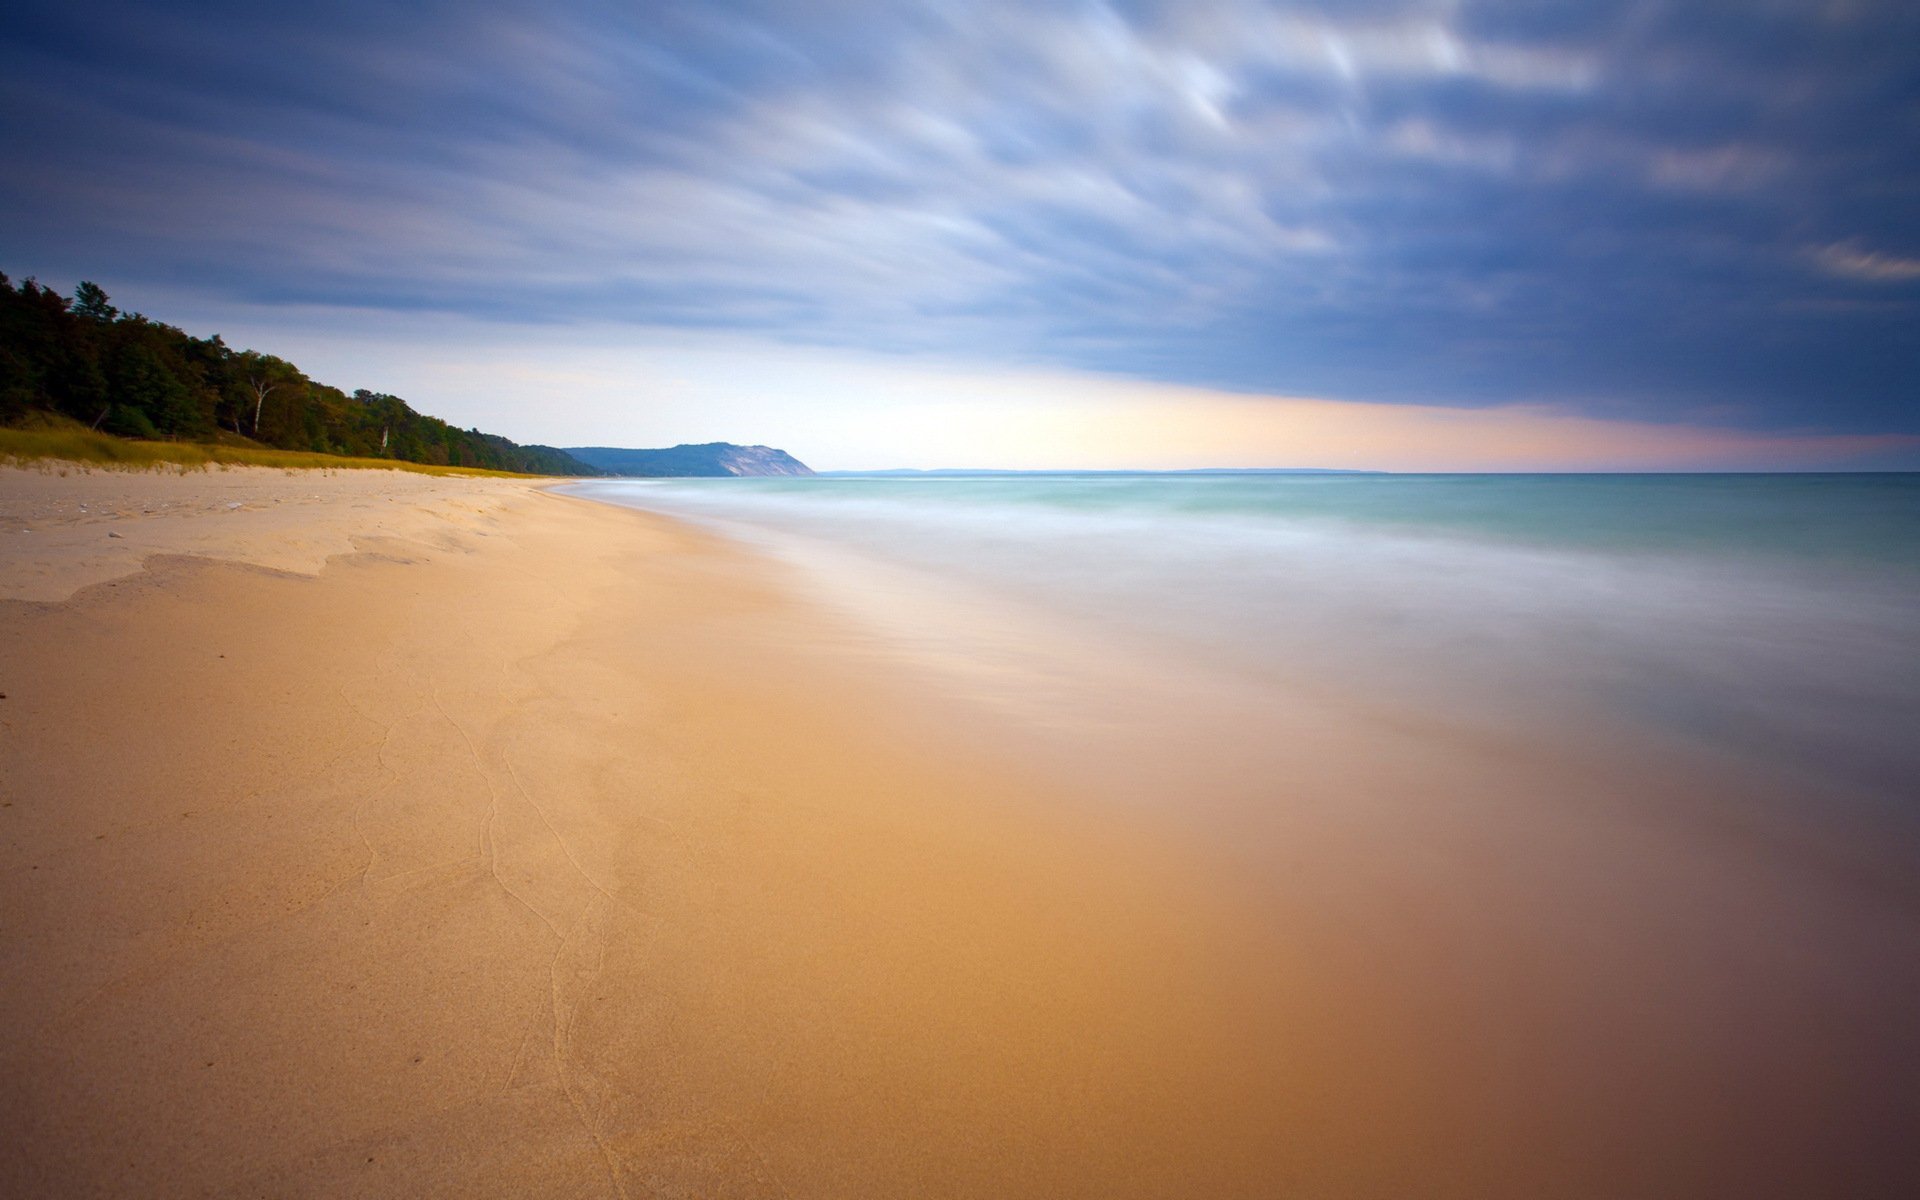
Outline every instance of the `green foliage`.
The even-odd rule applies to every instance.
[[[361,390],[351,395],[308,378],[295,365],[270,355],[229,349],[219,336],[201,339],[138,314],[121,314],[97,285],[83,281],[71,301],[29,279],[16,287],[0,273],[0,424],[15,425],[38,414],[59,414],[83,427],[133,438],[207,441],[442,466],[535,474],[590,475],[598,471],[551,447],[527,446],[420,414],[398,397]]]
[[[382,458],[346,457],[263,448],[258,446],[129,439],[93,430],[69,418],[38,412],[23,419],[22,428],[0,428],[0,466],[40,462],[83,463],[111,469],[139,470],[169,467],[197,470],[210,467],[249,466],[292,469],[390,469],[437,475],[460,474],[527,474],[451,468]]]
[[[127,405],[115,404],[111,408],[108,416],[103,425],[104,430],[108,433],[122,437],[155,439],[159,437],[158,429],[141,408]]]

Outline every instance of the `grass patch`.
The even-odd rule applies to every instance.
[[[415,463],[388,459],[351,457],[250,446],[129,439],[95,431],[73,422],[46,422],[30,428],[0,428],[0,465],[62,462],[119,470],[204,470],[211,467],[250,466],[287,469],[365,469],[398,470],[440,476],[486,476],[512,478],[551,478],[494,470]]]

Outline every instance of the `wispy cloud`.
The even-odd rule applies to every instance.
[[[1836,243],[1814,249],[1810,255],[1825,272],[1840,277],[1877,283],[1896,283],[1920,279],[1920,258],[1908,258],[1862,248],[1855,243]]]
[[[1905,114],[1920,48],[1920,11],[1891,0],[1859,0],[1841,22],[1823,4],[1518,6],[1462,0],[935,3],[798,9],[765,2],[614,7],[573,0],[399,6],[347,0],[326,17],[200,0],[55,6],[33,0],[1,39],[1,218],[13,234],[9,270],[56,270],[274,302],[443,311],[491,320],[750,330],[773,341],[1069,367],[1266,393],[1304,391],[1484,406],[1573,391],[1646,415],[1737,405],[1754,424],[1909,425],[1913,351],[1888,332],[1920,313],[1834,304],[1831,279],[1899,281],[1914,260],[1908,209],[1920,177]]]

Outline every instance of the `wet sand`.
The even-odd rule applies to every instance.
[[[1618,763],[1570,764],[1291,700],[1171,703],[1136,678],[1107,710],[1041,730],[944,695],[751,553],[670,522],[496,481],[443,481],[376,472],[308,477],[168,483],[199,516],[145,513],[139,478],[0,480],[0,512],[34,521],[1,545],[0,762],[0,1192],[19,1195],[1217,1196],[1892,1195],[1915,1178],[1899,1144],[1912,1129],[1915,1040],[1899,988],[1919,959],[1909,894],[1851,858],[1783,851],[1770,831],[1649,818],[1692,781],[1684,768],[1643,763],[1644,794],[1622,798]],[[147,557],[95,562],[103,532],[69,510],[86,494],[144,510],[115,520]],[[278,558],[299,528],[306,560]]]

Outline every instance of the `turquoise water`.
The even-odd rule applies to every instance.
[[[583,485],[587,495],[695,520],[814,567],[816,580],[854,579],[895,606],[934,612],[938,596],[986,596],[1053,617],[1116,646],[1141,645],[1267,686],[1338,688],[1364,702],[1401,704],[1506,731],[1601,714],[1662,743],[1683,743],[1779,772],[1821,795],[1865,796],[1911,807],[1920,783],[1920,475],[1545,475],[1083,474],[613,481]],[[860,563],[888,568],[886,589]]]
[[[1920,474],[1466,475],[1073,473],[1054,475],[878,476],[801,479],[678,480],[661,486],[696,504],[744,501],[745,496],[786,497],[806,504],[921,503],[976,509],[1278,521],[1413,535],[1451,536],[1535,547],[1765,558],[1920,570]]]

